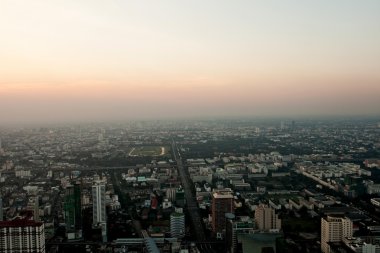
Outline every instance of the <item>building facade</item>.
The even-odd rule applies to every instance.
[[[233,194],[231,189],[227,188],[227,189],[218,190],[214,190],[213,194],[212,195],[212,228],[214,233],[222,233],[225,231],[226,225],[226,221],[225,214],[228,213],[234,213],[234,199]]]
[[[102,181],[98,181],[92,186],[92,190],[93,212],[93,227],[96,227],[101,228],[102,240],[103,242],[107,242],[107,226],[106,205],[106,186],[104,182]]]
[[[78,239],[82,237],[82,214],[81,195],[80,184],[74,184],[76,185],[71,185],[66,188],[64,203],[64,214],[66,226],[66,234],[69,239]]]
[[[0,253],[45,253],[45,235],[44,224],[41,222],[37,222],[32,220],[20,219],[19,220],[5,221],[0,221]]]
[[[274,209],[265,205],[261,205],[256,208],[255,213],[255,221],[258,229],[262,231],[279,230],[281,229],[281,219],[279,219],[277,214],[276,214]]]
[[[182,208],[177,208],[175,212],[170,215],[170,229],[171,237],[176,238],[183,238],[185,235],[185,216],[182,211]]]
[[[321,219],[321,251],[324,253],[330,253],[330,249],[329,242],[338,242],[342,241],[345,237],[352,237],[353,233],[353,224],[351,220],[347,218],[343,217],[338,217],[328,216]]]
[[[97,225],[100,223],[106,223],[106,213],[105,186],[106,185],[101,182],[97,182],[96,184],[92,186],[92,191],[93,211],[93,225]]]
[[[233,214],[228,214],[227,212],[226,217],[226,234],[225,238],[226,244],[226,252],[231,253],[235,253],[239,252],[238,247],[239,249],[238,240],[238,235],[245,234],[249,234],[254,233],[254,222],[248,217],[243,217],[245,218],[241,220],[242,216],[238,221]]]

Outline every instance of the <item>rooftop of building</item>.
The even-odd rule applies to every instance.
[[[185,215],[182,213],[175,212],[171,214],[171,216],[176,217],[181,217]]]
[[[213,197],[216,198],[233,198],[233,193],[231,189],[227,188],[226,189],[218,190],[214,190],[213,193]]]
[[[9,227],[38,227],[44,224],[41,222],[37,222],[33,220],[23,219],[14,219],[16,220],[6,221],[0,221],[0,228]]]

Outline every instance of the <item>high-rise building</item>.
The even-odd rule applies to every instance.
[[[321,219],[321,251],[324,253],[330,253],[330,249],[329,242],[338,242],[342,241],[345,237],[352,237],[353,233],[353,224],[351,220],[345,217],[338,217],[328,216]]]
[[[102,181],[98,181],[92,187],[92,191],[93,211],[93,224],[96,225],[100,223],[106,223],[106,218],[105,197],[105,185]]]
[[[66,189],[64,203],[64,214],[66,226],[66,232],[68,239],[78,239],[82,237],[82,221],[81,198],[81,190],[79,184],[75,184],[67,187]]]
[[[281,219],[279,219],[277,214],[276,214],[274,209],[265,205],[260,205],[256,208],[255,213],[255,221],[257,226],[259,230],[263,231],[276,230],[280,230],[281,228]]]
[[[239,246],[238,239],[238,235],[245,234],[249,234],[254,233],[254,223],[252,219],[248,217],[240,217],[236,218],[234,214],[227,213],[226,216],[226,234],[225,238],[226,244],[226,252],[230,253],[234,253],[239,252],[238,250]]]
[[[214,190],[212,196],[212,228],[214,233],[223,233],[226,227],[226,221],[225,214],[228,213],[234,213],[234,199],[232,190],[228,188],[224,189],[222,189]]]
[[[9,221],[0,221],[0,253],[45,253],[45,235],[44,224],[41,222],[37,222],[33,220],[21,219]]]
[[[93,212],[93,226],[96,227],[100,227],[102,231],[102,234],[103,242],[107,241],[106,211],[106,196],[105,198],[106,187],[103,181],[96,181],[94,185],[92,186],[92,190]]]
[[[171,236],[174,238],[183,238],[185,235],[185,216],[183,213],[183,212],[182,208],[176,208],[175,212],[172,213],[170,217],[170,228]]]

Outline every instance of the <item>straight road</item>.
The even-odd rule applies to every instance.
[[[195,230],[195,234],[197,242],[198,249],[203,253],[217,253],[213,248],[212,244],[208,244],[207,241],[202,221],[196,199],[192,192],[192,187],[191,180],[189,174],[185,171],[185,166],[182,161],[181,154],[174,140],[173,139],[172,146],[173,158],[177,165],[178,170],[182,185],[185,194],[186,204],[193,228]]]
[[[184,190],[187,208],[189,212],[190,218],[194,229],[195,229],[196,233],[195,233],[197,241],[205,241],[206,237],[204,231],[203,224],[199,212],[195,196],[193,196],[192,191],[191,179],[188,175],[185,170],[185,166],[183,164],[179,150],[176,144],[173,139],[172,145],[173,157],[177,164],[179,175],[181,179],[182,186]]]

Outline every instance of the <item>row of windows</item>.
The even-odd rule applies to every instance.
[[[22,244],[32,244],[32,245],[36,244],[40,244],[44,243],[45,240],[42,238],[34,238],[34,240],[22,241]],[[0,244],[15,244],[15,242],[19,242],[16,244],[20,244],[21,241],[19,239],[18,241],[12,240],[0,240]]]

